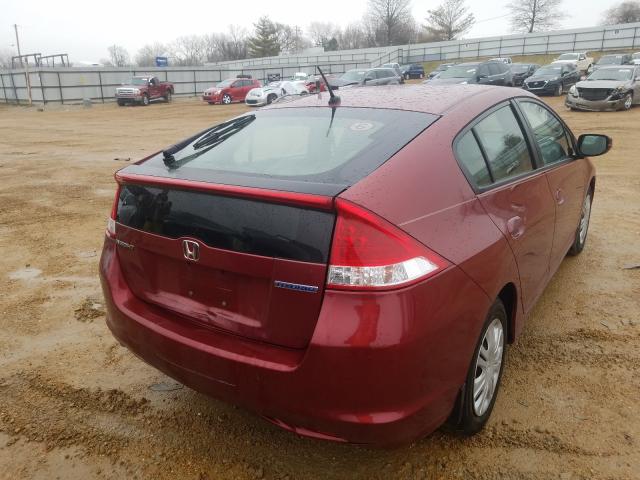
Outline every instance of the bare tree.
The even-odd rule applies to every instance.
[[[314,46],[325,46],[328,41],[332,38],[337,38],[340,34],[340,27],[335,24],[328,22],[311,22],[307,29],[308,34]]]
[[[201,65],[205,57],[206,43],[205,38],[202,36],[196,35],[180,36],[173,42],[169,45],[169,50],[175,64],[182,66],[194,66]]]
[[[511,23],[514,30],[531,33],[535,31],[541,31],[548,30],[557,26],[564,15],[560,10],[561,0],[511,0],[507,7],[511,15]]]
[[[108,47],[109,58],[110,64],[116,67],[120,67],[127,66],[130,62],[130,58],[129,54],[125,48],[121,46],[115,44]]]
[[[155,66],[155,61],[156,57],[166,55],[167,51],[167,47],[163,44],[156,42],[156,43],[143,46],[136,54],[135,61],[138,66],[145,67]]]
[[[12,57],[14,54],[9,50],[1,50],[0,53],[0,68],[9,69],[11,68],[12,64]]]
[[[603,24],[608,25],[612,25],[628,23],[640,22],[640,2],[633,0],[625,0],[618,4],[613,6],[605,11]]]
[[[248,35],[246,29],[236,26],[230,25],[227,33],[213,33],[204,37],[204,57],[207,62],[212,62],[243,59],[247,57],[247,39]]]
[[[448,0],[433,10],[429,10],[424,28],[431,37],[437,40],[453,40],[463,35],[471,29],[475,22],[475,18],[473,13],[469,13],[469,8],[465,4],[465,0]]]
[[[368,0],[368,9],[365,16],[368,27],[369,33],[375,32],[375,39],[377,44],[385,46],[402,43],[401,32],[406,31],[406,25],[413,20],[410,9],[410,0]]]
[[[302,30],[297,26],[292,26],[279,23],[275,23],[278,41],[281,53],[290,54],[297,53],[311,46],[311,41],[303,36]]]
[[[366,35],[361,24],[357,23],[351,23],[338,33],[336,37],[340,49],[356,49],[368,47],[366,40]]]

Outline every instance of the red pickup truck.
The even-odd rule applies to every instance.
[[[167,102],[171,101],[172,94],[174,93],[174,85],[169,82],[161,82],[157,77],[149,76],[133,76],[129,83],[116,88],[116,99],[119,106],[123,106],[128,103],[140,104],[145,105],[149,105],[150,101],[157,99],[163,99]]]

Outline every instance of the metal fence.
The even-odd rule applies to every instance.
[[[176,96],[195,96],[223,79],[242,74],[250,74],[254,78],[264,80],[271,74],[278,74],[283,78],[291,77],[295,72],[315,73],[316,65],[320,65],[326,73],[342,73],[348,70],[376,67],[386,63],[404,63],[429,61],[461,60],[482,57],[493,57],[558,53],[566,51],[606,51],[620,49],[640,48],[640,23],[559,31],[554,32],[503,36],[469,40],[453,41],[334,52],[310,56],[299,55],[271,57],[219,63],[198,67],[172,67],[137,69],[121,68],[54,68],[38,67],[30,71],[29,76],[33,102],[77,103],[85,99],[101,102],[113,101],[116,87],[127,81],[131,75],[142,74],[155,75],[174,84]],[[27,101],[27,74],[23,68],[0,72],[0,102],[11,103],[22,103]]]

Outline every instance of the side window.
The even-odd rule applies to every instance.
[[[521,101],[520,105],[523,113],[530,125],[533,131],[535,139],[541,151],[543,163],[547,165],[563,160],[571,156],[573,152],[570,144],[567,137],[569,137],[562,124],[550,111],[540,104],[527,101]]]
[[[489,76],[490,74],[489,68],[487,64],[483,64],[478,67],[477,74],[479,77],[484,76]]]
[[[456,142],[456,155],[463,167],[472,178],[478,187],[485,187],[491,184],[491,177],[485,161],[481,151],[472,131],[468,131]]]
[[[525,138],[517,120],[510,106],[504,106],[479,122],[474,129],[484,151],[493,179],[497,182],[523,174],[533,169],[530,153]]]

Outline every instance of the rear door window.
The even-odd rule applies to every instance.
[[[573,152],[571,145],[568,139],[568,134],[560,121],[546,108],[540,104],[529,101],[520,101],[519,105],[534,134],[535,140],[540,150],[543,163],[546,165],[561,161],[571,157]]]
[[[486,163],[482,153],[474,135],[473,131],[469,130],[456,142],[456,155],[469,176],[472,178],[476,186],[481,188],[488,186],[492,183],[491,177]]]
[[[493,63],[488,65],[489,69],[491,75],[498,75],[502,73],[502,72],[499,65],[495,63]]]
[[[490,171],[495,182],[500,182],[510,178],[516,177],[532,170],[533,166],[529,149],[522,130],[510,106],[504,106],[490,114],[475,125],[474,129],[485,155]]]

